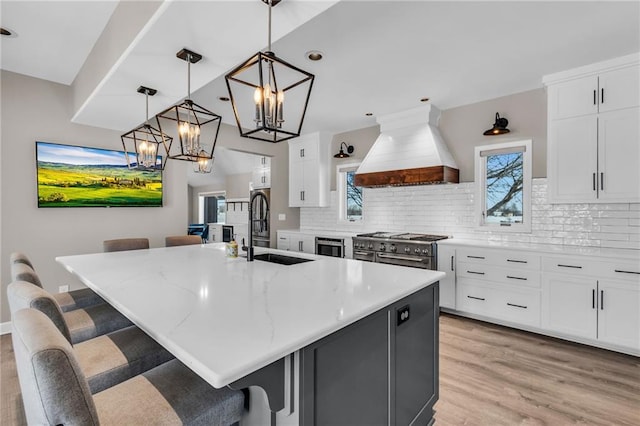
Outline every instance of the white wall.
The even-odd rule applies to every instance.
[[[54,261],[56,256],[96,252],[102,251],[102,240],[123,237],[148,237],[152,247],[164,246],[165,235],[184,234],[188,223],[188,201],[185,162],[172,161],[164,173],[164,208],[37,208],[35,140],[122,150],[119,132],[70,123],[73,101],[70,87],[9,72],[1,71],[1,100],[2,106],[0,159],[1,169],[1,215],[0,274],[2,282],[0,323],[8,321],[10,317],[6,300],[6,286],[10,281],[9,256],[12,251],[23,251],[31,258],[48,292],[57,292],[59,285],[70,284],[73,289],[82,285]]]

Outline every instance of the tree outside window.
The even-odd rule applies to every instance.
[[[356,170],[345,172],[346,186],[346,219],[350,221],[362,220],[362,211],[363,207],[362,198],[362,187],[356,186],[355,183],[355,171]]]

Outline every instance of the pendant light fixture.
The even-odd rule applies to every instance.
[[[187,62],[188,77],[187,82],[187,96],[184,101],[165,110],[156,116],[160,130],[162,127],[162,123],[166,120],[174,121],[176,125],[176,130],[180,143],[180,152],[170,153],[169,158],[179,160],[190,161],[194,163],[194,171],[198,173],[210,173],[214,159],[214,152],[222,117],[191,101],[190,78],[190,64],[199,62],[203,57],[199,54],[184,48],[175,55],[179,58]]]
[[[315,76],[292,65],[277,57],[271,50],[271,9],[278,4],[281,0],[260,0],[268,6],[268,43],[266,52],[259,52],[228,73],[225,77],[237,125],[241,136],[271,142],[278,142],[294,138],[300,134]]]
[[[131,169],[153,170],[164,170],[172,142],[172,138],[161,131],[151,126],[149,122],[149,96],[153,96],[158,92],[154,89],[141,86],[137,89],[137,92],[145,95],[146,103],[146,119],[145,123],[126,133],[121,136],[123,146],[128,167]],[[163,153],[160,152],[161,145],[164,149]]]
[[[495,121],[493,127],[487,130],[482,134],[489,136],[505,134],[511,132],[507,128],[508,124],[508,120],[506,118],[498,116],[500,115],[496,111]]]
[[[339,153],[335,154],[333,158],[347,158],[354,152],[354,148],[352,145],[348,145],[344,142],[342,142],[340,148]],[[345,147],[347,152],[345,153],[342,147],[344,146]]]

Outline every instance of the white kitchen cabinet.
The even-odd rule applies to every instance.
[[[277,249],[282,250],[290,250],[290,234],[278,231],[277,234]]]
[[[554,203],[636,202],[640,201],[640,104],[640,74],[639,55],[630,55],[625,57],[544,77],[544,81],[548,88],[548,172],[549,200]]]
[[[438,246],[438,256],[437,261],[438,271],[445,272],[446,274],[445,278],[441,279],[439,283],[440,287],[440,307],[452,309],[456,309],[456,286],[455,263],[455,255],[456,251],[454,247],[448,246]]]
[[[313,133],[289,140],[289,207],[324,207],[328,205],[329,193],[329,150],[331,138],[327,133]]]
[[[544,270],[549,272],[544,274],[543,285],[543,327],[566,335],[585,338],[622,347],[640,350],[640,264],[632,262],[625,263],[597,262],[589,258],[547,257],[544,263]]]
[[[271,158],[267,156],[260,156],[256,157],[254,167],[252,173],[252,181],[254,189],[269,188],[271,187]]]
[[[277,231],[277,248],[283,250],[295,251],[313,254],[315,253],[315,235],[307,234],[296,232]]]

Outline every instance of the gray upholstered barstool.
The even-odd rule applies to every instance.
[[[66,312],[99,304],[105,301],[88,287],[82,289],[74,290],[67,292],[51,294],[56,301],[63,312]],[[11,271],[12,281],[27,281],[39,287],[44,288],[42,283],[32,264],[24,254],[19,252],[15,252],[11,254],[11,262],[10,267]]]
[[[228,425],[238,422],[243,414],[244,393],[226,388],[215,389],[177,360],[172,360],[133,378],[93,395],[72,348],[44,314],[34,309],[23,309],[14,314],[12,335],[19,379],[28,423],[42,425],[74,424],[91,425],[130,425],[139,424],[188,425]]]
[[[111,252],[131,250],[149,249],[149,240],[146,238],[125,238],[119,239],[107,240],[103,241],[103,252]]]
[[[180,236],[167,236],[165,239],[165,246],[168,247],[187,245],[197,245],[202,244],[202,240],[200,236],[196,235],[182,235]]]
[[[63,313],[54,298],[42,288],[25,281],[17,281],[9,284],[7,288],[7,293],[11,311],[14,312],[23,308],[35,308],[47,315],[65,337],[73,344],[77,343],[133,325],[129,320],[108,304],[104,303]]]

